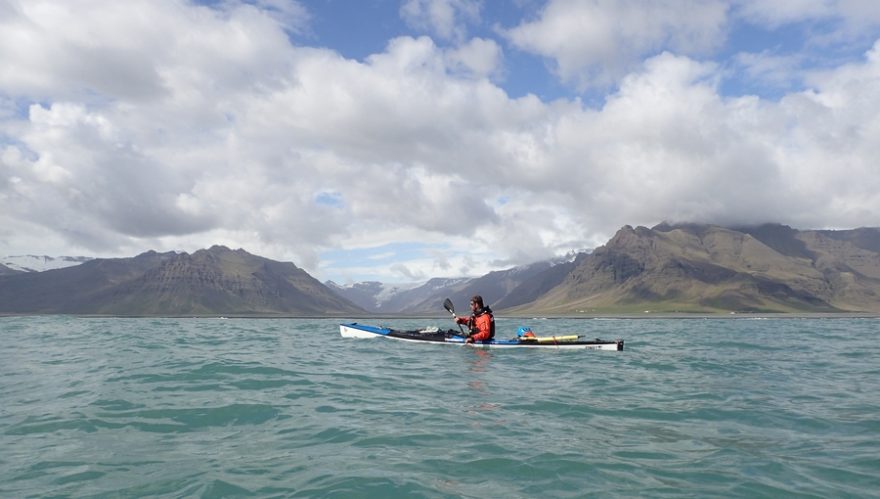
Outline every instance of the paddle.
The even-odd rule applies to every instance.
[[[448,297],[444,301],[443,306],[446,310],[452,314],[454,320],[456,317],[454,310],[454,306],[452,302]],[[458,324],[459,327],[461,332],[462,332],[462,336],[465,336],[465,334],[461,324]]]

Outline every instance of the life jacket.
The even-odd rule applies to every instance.
[[[488,306],[484,306],[483,308],[471,316],[471,320],[469,322],[469,326],[471,333],[475,333],[479,332],[479,328],[476,327],[477,319],[484,315],[488,315],[489,325],[489,329],[490,333],[489,338],[490,339],[494,338],[495,334],[495,324],[493,312],[491,310]]]

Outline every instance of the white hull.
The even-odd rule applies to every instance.
[[[360,329],[349,327],[341,323],[340,328],[340,333],[342,337],[349,338],[353,338],[368,339],[380,337],[383,335]]]

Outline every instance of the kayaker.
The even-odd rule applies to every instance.
[[[486,341],[494,337],[495,328],[494,317],[491,310],[488,306],[484,306],[483,299],[480,295],[474,295],[470,302],[472,313],[470,316],[456,316],[456,323],[461,324],[466,324],[469,329],[469,333],[465,341],[469,343]]]

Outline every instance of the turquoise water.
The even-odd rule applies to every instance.
[[[781,497],[876,497],[880,486],[880,319],[692,319],[540,320],[528,322],[540,335],[580,332],[607,339],[625,338],[624,352],[496,350],[340,338],[335,320],[103,319],[64,317],[0,318],[0,497],[507,497]],[[434,321],[377,320],[396,327],[450,324],[439,318]],[[499,319],[498,330],[512,332],[524,321]]]

